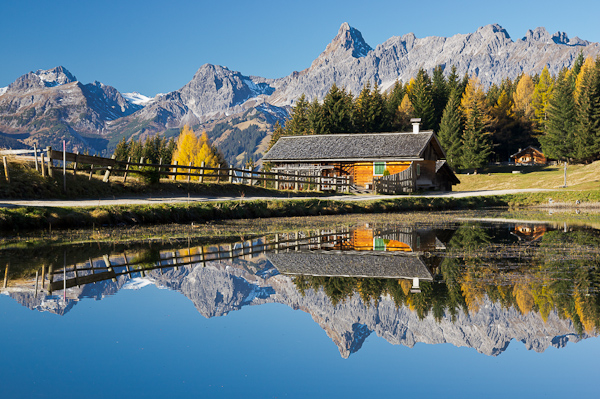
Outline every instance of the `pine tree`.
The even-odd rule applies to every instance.
[[[483,167],[486,163],[491,152],[491,146],[488,139],[488,134],[484,132],[485,125],[483,115],[476,104],[469,112],[462,139],[461,167],[464,169],[477,169]]]
[[[452,92],[443,113],[440,124],[438,137],[441,145],[445,151],[447,161],[451,167],[456,168],[460,166],[461,154],[461,149],[462,145],[461,141],[462,129],[460,105],[457,93]]]
[[[600,156],[600,98],[599,88],[600,80],[598,76],[598,71],[594,63],[589,66],[587,60],[580,72],[577,84],[578,94],[575,99],[576,107],[576,121],[573,154],[575,160],[583,162],[594,160]]]
[[[414,116],[417,118],[421,118],[423,129],[432,129],[434,126],[435,111],[433,103],[431,80],[425,70],[420,69],[412,86],[410,92],[410,99],[414,112]]]
[[[433,72],[432,87],[432,99],[434,110],[434,120],[432,128],[435,132],[439,131],[440,124],[443,113],[449,98],[449,95],[447,83],[443,74],[443,68],[440,66],[436,66]]]
[[[291,112],[290,118],[285,124],[286,135],[295,136],[304,135],[308,134],[309,127],[308,118],[308,112],[309,104],[304,94],[302,94],[295,104]]]
[[[396,130],[400,130],[396,123],[398,109],[402,102],[403,98],[405,94],[404,88],[401,82],[396,81],[393,87],[388,96],[386,104],[386,110],[388,122],[388,130],[392,131]]]
[[[573,95],[574,85],[572,75],[563,70],[559,76],[551,99],[547,108],[548,120],[546,124],[546,133],[539,138],[544,153],[547,157],[564,160],[572,158],[574,154],[574,148],[573,143],[576,120],[575,105]]]
[[[366,132],[380,132],[384,131],[387,127],[386,108],[386,99],[380,91],[379,85],[376,81],[372,90],[370,106],[368,111],[369,119],[369,130]]]
[[[275,144],[279,139],[281,137],[285,135],[285,131],[284,130],[281,126],[279,122],[280,121],[276,121],[269,145],[268,150],[270,150]]]
[[[130,146],[129,143],[125,137],[123,137],[116,146],[114,154],[117,161],[125,161],[128,159]]]
[[[352,96],[343,89],[338,88],[334,83],[325,97],[322,108],[323,111],[324,125],[323,129],[324,133],[350,133],[354,131],[353,110],[353,101]]]
[[[325,134],[325,128],[323,108],[319,102],[316,97],[310,104],[309,106],[307,118],[308,123],[308,127],[310,134]]]
[[[371,94],[370,82],[367,82],[363,87],[359,95],[354,102],[354,119],[356,127],[359,132],[369,132],[371,128],[370,124],[371,124],[369,112],[370,112],[372,95]]]

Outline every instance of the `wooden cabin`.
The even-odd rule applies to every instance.
[[[530,146],[522,150],[521,149],[516,153],[510,156],[514,163],[518,165],[544,165],[547,163],[547,159],[545,155],[538,149],[532,146]]]
[[[460,183],[446,162],[437,163],[445,159],[445,154],[433,131],[419,131],[417,122],[413,132],[314,135],[281,137],[263,158],[263,161],[272,163],[274,171],[295,174],[328,177],[339,176],[350,177],[353,188],[373,189],[374,178],[388,174],[393,175],[404,171],[412,167],[416,175],[415,182],[416,187],[412,187],[412,191],[419,189],[451,190],[452,185]]]

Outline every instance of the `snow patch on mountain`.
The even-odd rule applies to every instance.
[[[0,88],[0,96],[4,94],[7,91],[8,87],[9,86]]]
[[[132,92],[130,93],[122,93],[122,96],[130,103],[135,105],[139,105],[143,107],[155,101],[155,98],[146,96],[138,92]]]
[[[271,95],[275,90],[274,88],[265,83],[258,83],[258,84],[247,78],[244,78],[243,81],[248,87],[252,94],[250,98],[255,97],[262,95]]]
[[[154,282],[148,279],[144,278],[138,278],[140,277],[136,278],[133,278],[123,285],[122,289],[134,290],[138,290],[149,285],[153,285],[155,283]]]

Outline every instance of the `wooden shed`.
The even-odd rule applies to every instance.
[[[532,146],[527,147],[527,148],[520,150],[516,153],[510,156],[514,163],[518,165],[545,165],[547,162],[547,158],[542,152],[542,151]]]
[[[273,169],[280,172],[319,175],[323,177],[339,176],[350,177],[353,188],[373,189],[374,178],[388,174],[393,175],[407,170],[412,167],[415,177],[413,191],[417,189],[430,189],[447,190],[459,182],[449,166],[438,167],[437,161],[445,159],[445,154],[433,131],[418,132],[418,127],[412,132],[313,135],[281,137],[278,141],[262,159],[273,164]]]

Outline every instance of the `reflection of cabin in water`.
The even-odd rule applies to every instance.
[[[323,249],[314,250],[298,248],[294,250],[275,251],[275,253],[268,253],[267,257],[281,274],[338,277],[379,278],[408,279],[413,281],[412,292],[420,292],[419,281],[433,281],[438,260],[430,257],[424,256],[424,252],[445,248],[433,230],[419,229],[407,227],[390,230],[379,230],[367,225],[352,230],[344,239],[331,235],[332,242],[325,241],[318,247]]]
[[[525,148],[510,156],[516,165],[544,165],[547,163],[547,159],[545,155],[538,149],[532,146],[528,146],[530,147]]]
[[[451,190],[452,185],[460,183],[446,162],[438,162],[445,159],[445,154],[438,140],[432,131],[419,132],[419,123],[415,121],[413,132],[392,133],[336,134],[281,137],[262,159],[273,164],[272,171],[309,176],[334,177],[349,177],[353,187],[372,189],[375,177],[397,174],[409,170],[414,177],[412,190],[425,189]]]
[[[535,241],[541,238],[546,233],[547,229],[545,225],[522,224],[524,225],[516,225],[513,234],[521,240],[528,241]]]

